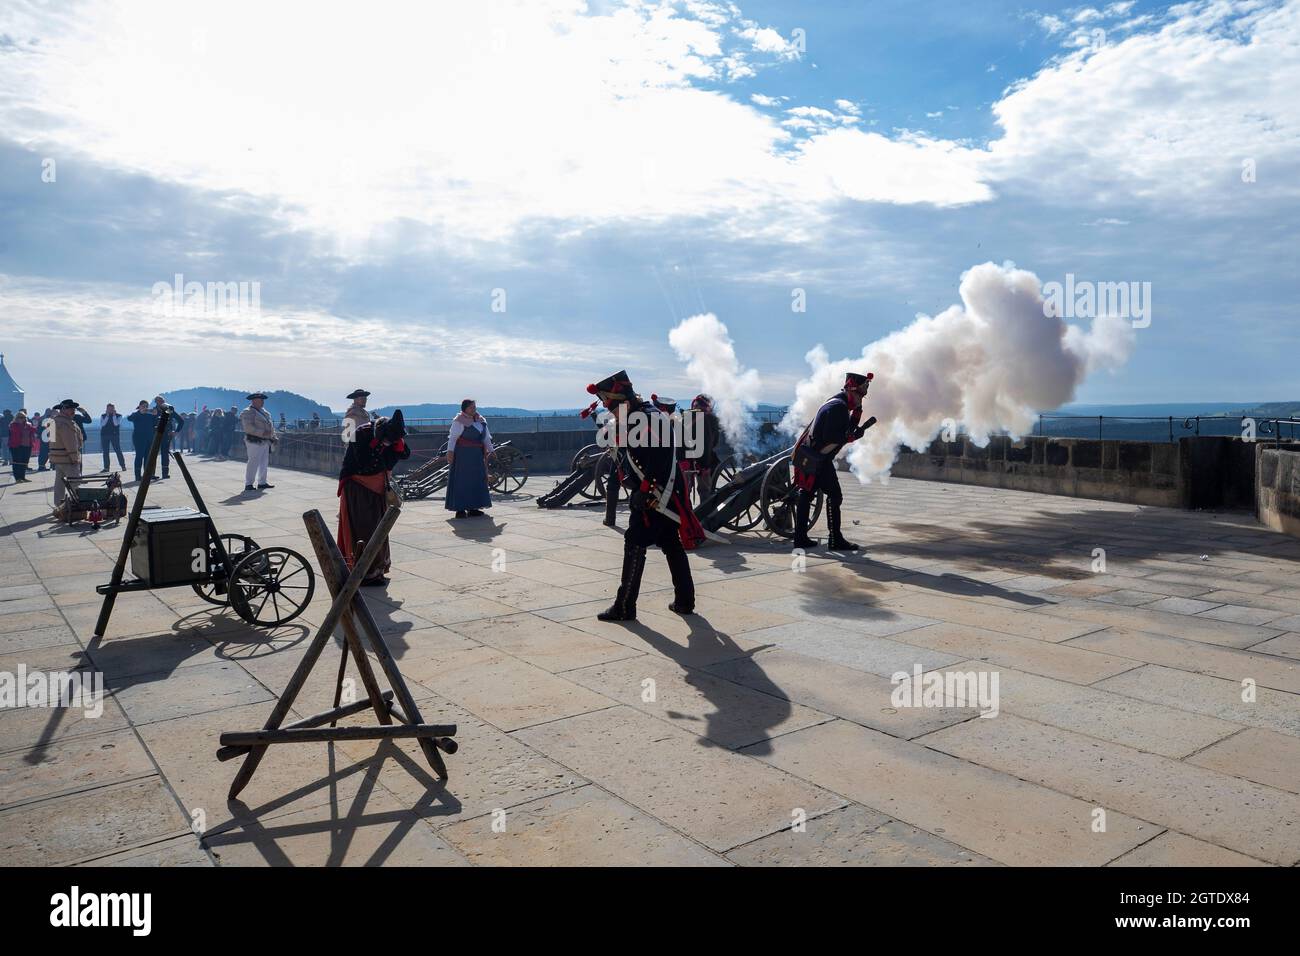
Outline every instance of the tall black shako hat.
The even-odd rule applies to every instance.
[[[847,372],[843,389],[863,393],[867,390],[868,384],[874,377],[873,373],[859,374],[860,373]]]
[[[637,397],[626,371],[619,371],[597,383],[587,385],[587,392],[596,396],[596,400],[580,414],[584,418],[589,416],[595,411],[597,404],[603,404],[606,408],[611,409],[620,402],[631,401]]]

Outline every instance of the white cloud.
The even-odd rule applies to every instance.
[[[1193,203],[1185,211],[1220,211],[1226,204],[1249,202],[1258,197],[1300,195],[1297,146],[1300,142],[1300,112],[1294,92],[1300,88],[1300,59],[1294,55],[1300,32],[1300,5],[1293,0],[1279,5],[1198,3],[1181,5],[1159,29],[1131,35],[1100,47],[1072,52],[1015,86],[992,108],[1004,134],[990,144],[990,161],[984,171],[995,180],[1062,201],[1103,202],[1119,199]],[[1271,172],[1249,186],[1240,181],[1241,163],[1248,158]]]
[[[570,233],[592,225],[708,218],[738,236],[813,236],[787,227],[792,202],[815,218],[844,200],[944,206],[990,200],[997,191],[1014,190],[1075,204],[1121,200],[1221,203],[1296,192],[1297,116],[1297,4],[1233,4],[1225,0],[1183,4],[1149,29],[1064,54],[1009,90],[992,108],[1002,134],[984,147],[901,131],[890,137],[854,127],[860,112],[851,99],[834,100],[836,110],[797,104],[781,119],[756,108],[777,106],[783,97],[751,93],[748,102],[725,91],[728,81],[792,60],[788,41],[723,3],[610,5],[593,14],[581,0],[508,0],[461,5],[368,4],[363,18],[344,5],[227,0],[217,6],[140,1],[112,6],[91,3],[54,15],[39,3],[9,3],[0,14],[0,33],[42,40],[0,55],[0,121],[10,137],[54,157],[78,158],[220,193],[245,193],[280,217],[342,243],[336,250],[355,257],[394,235],[445,234],[453,249],[509,238],[532,219],[554,220]],[[1257,182],[1245,188],[1236,175],[1244,158],[1257,161]],[[1045,30],[1064,33],[1063,20],[1038,16]],[[1108,17],[1128,14],[1122,2],[1104,8]]]

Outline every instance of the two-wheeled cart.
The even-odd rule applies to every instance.
[[[258,627],[276,627],[299,616],[312,599],[315,585],[314,569],[301,554],[283,546],[259,547],[251,537],[219,533],[179,452],[172,454],[197,508],[144,509],[164,435],[175,412],[168,405],[162,410],[110,582],[95,588],[104,598],[94,632],[96,639],[103,639],[118,594],[189,585],[203,600],[222,606],[229,605],[242,619]],[[133,577],[125,579],[128,559]]]

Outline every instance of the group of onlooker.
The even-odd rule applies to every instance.
[[[26,482],[32,457],[36,457],[38,471],[45,471],[50,463],[56,466],[56,488],[61,488],[58,465],[67,457],[66,447],[71,445],[70,441],[58,445],[57,431],[61,426],[58,420],[66,418],[66,426],[76,432],[76,459],[80,462],[80,451],[86,441],[85,425],[92,421],[90,414],[74,402],[69,407],[66,401],[29,417],[27,409],[20,409],[15,413],[6,409],[0,419],[7,434],[6,446],[16,482]],[[63,449],[56,458],[56,446]]]
[[[237,406],[233,405],[228,410],[204,408],[201,412],[185,414],[182,435],[182,449],[217,458],[224,461],[228,458],[234,440],[240,412]]]

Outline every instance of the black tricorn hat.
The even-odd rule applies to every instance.
[[[80,407],[78,402],[73,399],[69,398],[62,401],[58,406],[60,409],[67,408],[75,410]]]
[[[346,396],[349,399],[355,399],[359,397],[368,397],[371,393],[371,392],[358,388]]]
[[[401,409],[396,409],[383,423],[381,437],[395,442],[405,436],[406,432],[404,424],[404,417]]]
[[[246,396],[247,400],[259,399],[259,398],[264,400],[267,399],[267,395],[262,392],[255,392]]]
[[[607,406],[617,402],[630,400],[636,395],[626,371],[619,371],[597,383],[588,385],[586,390],[591,394],[596,395],[599,401]]]

